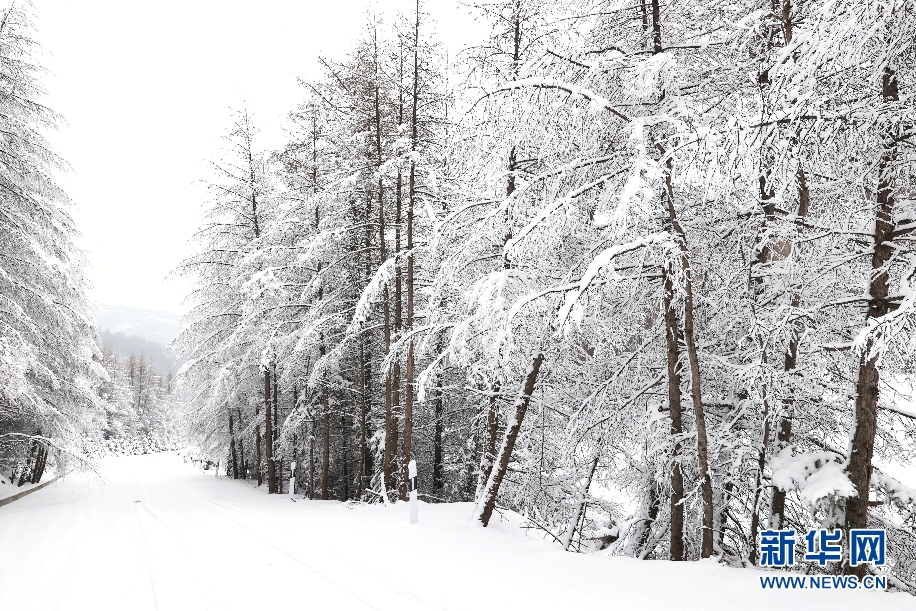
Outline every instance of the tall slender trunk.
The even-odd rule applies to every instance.
[[[788,446],[791,441],[792,425],[792,419],[794,415],[794,400],[791,396],[783,401],[783,413],[780,419],[777,431],[777,452]],[[771,513],[770,528],[783,529],[785,518],[785,505],[786,491],[775,486],[773,493],[770,512]],[[785,354],[784,365],[784,370],[787,374],[797,367],[797,355],[801,334],[797,329],[793,329],[788,348]],[[797,294],[793,300],[793,308],[798,308],[799,302]]]
[[[242,479],[247,479],[247,465],[245,460],[244,445],[244,441],[243,436],[240,435],[238,441],[240,457],[241,475]],[[241,414],[240,407],[237,406],[237,410],[238,420],[239,426],[242,427],[243,420]]]
[[[683,312],[683,335],[690,373],[691,398],[694,410],[697,439],[697,454],[699,470],[701,495],[703,503],[701,557],[705,558],[711,556],[713,552],[714,513],[711,476],[709,472],[708,457],[708,444],[704,411],[701,394],[701,382],[694,330],[694,299],[692,278],[689,254],[685,233],[676,214],[672,180],[673,162],[670,156],[665,162],[665,178],[667,194],[668,221],[675,236],[680,254],[679,259],[684,286]],[[652,0],[651,7],[652,35],[653,54],[663,53],[659,0]]]
[[[321,500],[329,500],[328,486],[329,478],[330,456],[330,430],[331,424],[330,415],[330,411],[327,407],[327,395],[325,391],[323,398],[326,405],[323,418],[323,441],[322,454],[321,477]]]
[[[761,170],[759,178],[759,189],[761,202],[764,213],[764,223],[756,244],[757,256],[750,266],[750,288],[753,294],[752,305],[752,319],[757,320],[756,305],[765,286],[765,279],[770,272],[767,267],[772,261],[775,248],[771,243],[770,234],[776,225],[775,191],[769,183],[769,168]],[[763,477],[768,447],[770,442],[771,414],[768,388],[765,379],[761,388],[763,431],[762,439],[758,449],[757,464],[753,486],[754,494],[751,507],[750,540],[756,543],[759,529],[760,507],[763,491]],[[760,352],[761,365],[766,366],[767,360],[766,339],[758,332],[756,338]],[[757,561],[757,547],[755,543],[750,546],[749,562],[755,565]]]
[[[705,419],[705,410],[702,403],[701,381],[694,329],[694,306],[692,277],[685,234],[674,214],[673,205],[669,210],[672,217],[672,224],[676,228],[681,255],[680,259],[684,281],[684,335],[686,351],[690,368],[691,396],[694,412],[697,437],[697,448],[701,495],[703,504],[701,558],[709,558],[713,552],[714,511],[711,474],[709,470],[708,451],[708,440]]]
[[[308,488],[308,496],[310,500],[314,500],[315,496],[314,484],[315,478],[315,437],[316,423],[314,418],[310,426],[311,429],[309,439],[309,465]]]
[[[264,395],[265,417],[265,456],[267,465],[268,493],[276,493],[276,486],[275,471],[273,447],[274,443],[273,438],[273,432],[271,414],[271,385],[270,370],[269,367],[264,369]]]
[[[293,437],[292,446],[293,450],[291,459],[297,462],[298,473],[294,470],[291,464],[291,470],[290,477],[295,480],[295,484],[301,491],[301,487],[298,482],[301,480],[301,474],[304,470],[303,461],[300,459],[301,455],[299,443],[299,433],[301,429],[297,426]],[[291,414],[298,410],[298,387],[294,381],[292,389],[292,395]]]
[[[396,340],[399,336],[402,326],[402,273],[400,256],[401,248],[401,232],[402,228],[403,178],[401,169],[399,164],[396,179],[395,208],[395,294],[394,335]],[[393,420],[391,431],[392,440],[389,471],[392,479],[387,485],[388,490],[398,490],[399,470],[400,466],[397,459],[398,451],[398,433],[399,427],[397,421],[400,410],[400,359],[394,358],[392,368],[392,381],[391,388]],[[399,86],[398,125],[402,125],[404,120],[403,65],[404,50],[402,45],[400,51],[399,74],[398,78]]]
[[[361,336],[359,350],[359,372],[360,394],[360,416],[359,421],[360,427],[359,450],[359,462],[357,480],[356,498],[361,499],[362,495],[364,479],[367,473],[367,457],[368,453],[367,440],[367,423],[368,405],[366,371],[366,359],[364,339]]]
[[[371,368],[372,352],[366,348],[366,338],[364,334],[360,336],[360,367],[362,402],[361,401],[360,438],[360,480],[357,498],[361,498],[363,490],[370,487],[373,468],[372,455],[369,448],[368,441],[371,436],[369,429],[371,412]],[[365,267],[365,283],[371,279],[372,260],[371,242],[372,238],[372,228],[370,222],[372,215],[372,199],[368,196],[366,204]]]
[[[329,398],[327,384],[322,379],[321,388],[322,422],[323,426],[322,455],[320,479],[321,495],[321,500],[328,500],[328,482],[330,463],[330,419]],[[326,354],[326,348],[322,334],[319,352],[323,358]]]
[[[260,417],[260,410],[256,406],[255,413],[255,419],[256,425],[255,429],[256,447],[256,456],[257,484],[259,486],[263,484],[263,479],[261,461],[261,440]]]
[[[405,390],[404,425],[401,496],[402,500],[407,500],[408,464],[412,458],[414,379],[415,357],[413,340],[409,339],[407,344]],[[412,330],[414,321],[414,282],[413,225],[416,200],[416,169],[415,156],[412,155],[410,164],[406,236],[407,241],[406,308],[406,323],[405,328],[408,333]],[[419,54],[419,33],[420,17],[419,0],[417,0],[414,28],[414,39],[413,60],[414,64],[411,115],[411,150],[416,153],[418,141]]]
[[[342,494],[341,501],[349,500],[349,454],[348,433],[349,425],[347,421],[347,416],[345,411],[341,411],[340,418],[341,433],[342,475]]]
[[[471,422],[469,429],[469,436],[467,445],[471,448],[471,452],[466,456],[466,461],[465,465],[466,471],[465,494],[467,500],[477,502],[480,498],[480,494],[482,486],[480,482],[480,459],[479,457],[481,444],[480,423],[482,409],[478,404],[475,415]]]
[[[232,464],[232,469],[233,479],[238,479],[238,461],[235,435],[233,417],[230,411],[229,416],[230,451]]]
[[[543,352],[539,350],[534,357],[527,373],[520,393],[516,400],[514,417],[508,422],[505,434],[499,454],[497,468],[492,471],[484,490],[475,508],[475,519],[479,520],[483,526],[487,526],[493,512],[501,483],[507,471],[513,450],[534,390],[536,381],[544,358]]]
[[[859,370],[856,385],[855,420],[847,471],[850,479],[858,494],[847,499],[845,527],[848,536],[850,530],[866,528],[874,442],[876,435],[880,377],[879,363],[882,339],[880,328],[875,328],[869,335],[860,355]],[[867,318],[869,322],[883,317],[891,311],[889,300],[889,263],[894,253],[893,236],[895,229],[894,215],[896,203],[893,180],[894,163],[898,154],[894,130],[896,125],[892,123],[884,135],[883,150],[879,163],[874,232],[874,248],[872,256]],[[895,71],[888,66],[883,71],[882,96],[885,104],[899,101],[898,84]],[[849,567],[848,571],[861,577],[867,573],[867,565],[862,564],[854,568]]]
[[[280,396],[277,379],[276,365],[272,366],[273,418],[274,452],[274,462],[276,466],[275,489],[277,493],[282,494],[283,490],[283,458],[280,452],[280,437],[282,421],[280,413]]]
[[[433,468],[432,472],[433,480],[433,490],[435,494],[441,492],[445,485],[443,467],[443,395],[442,380],[441,373],[436,382],[434,405],[434,424],[433,447]],[[441,344],[437,351],[441,353]]]
[[[680,462],[680,458],[682,450],[681,437],[683,433],[682,415],[681,374],[680,347],[682,338],[674,303],[674,286],[672,278],[673,271],[670,263],[664,267],[664,290],[663,303],[666,332],[668,393],[668,402],[670,421],[670,433],[673,440],[670,479],[671,490],[670,501],[670,522],[669,555],[671,561],[684,561],[684,485]]]
[[[385,375],[385,410],[384,419],[385,435],[382,465],[382,480],[385,488],[390,490],[392,481],[391,464],[393,460],[396,438],[393,411],[391,370],[386,370]],[[381,140],[380,77],[378,62],[377,31],[374,26],[373,33],[373,62],[374,112],[376,155],[376,169],[380,169],[383,163],[383,154]],[[384,263],[387,259],[383,180],[379,175],[378,182],[378,216],[380,264]],[[392,336],[391,325],[390,296],[387,282],[383,288],[382,308],[383,312],[383,333],[386,356],[390,351]],[[398,180],[398,191],[400,188],[400,180]]]

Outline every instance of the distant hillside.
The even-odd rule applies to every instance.
[[[114,333],[118,332],[139,337],[166,346],[176,337],[180,330],[181,319],[179,315],[166,312],[121,306],[116,306],[101,304],[96,314],[96,319],[99,329],[103,330],[107,329]]]
[[[122,332],[112,332],[107,329],[101,329],[100,334],[103,347],[115,353],[121,358],[127,359],[132,353],[136,358],[143,357],[162,373],[177,372],[180,362],[174,353],[168,348],[159,343],[134,335],[126,334]]]

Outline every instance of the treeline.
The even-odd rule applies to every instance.
[[[421,499],[475,502],[474,518],[486,525],[500,506],[513,509],[566,548],[679,560],[717,555],[735,564],[756,563],[757,538],[764,528],[845,528],[886,527],[895,564],[890,584],[914,590],[914,491],[882,468],[912,455],[916,197],[913,168],[916,5],[910,1],[617,3],[504,0],[476,6],[493,33],[453,58],[434,42],[434,24],[422,6],[391,21],[369,16],[351,53],[339,60],[323,59],[325,78],[303,84],[304,100],[290,115],[290,139],[280,151],[260,150],[251,116],[240,111],[214,169],[208,211],[196,235],[198,250],[180,269],[194,280],[191,311],[177,345],[188,362],[183,377],[196,396],[194,432],[212,455],[241,477],[246,463],[277,492],[289,461],[298,461],[299,486],[312,498],[360,499],[405,498],[407,461],[419,462]]]
[[[111,345],[104,345],[101,361],[109,377],[101,386],[99,392],[105,408],[105,419],[101,427],[101,439],[91,445],[91,453],[140,454],[179,449],[179,422],[181,402],[177,394],[173,394],[175,379],[171,371],[164,373],[142,353],[139,357],[133,354],[121,359]]]
[[[180,367],[180,363],[172,350],[162,344],[137,335],[120,331],[112,331],[103,327],[99,333],[102,346],[122,358],[127,358],[133,355],[140,355],[160,372],[176,372]]]
[[[59,124],[60,117],[43,104],[45,71],[38,61],[40,48],[34,37],[30,5],[24,2],[0,3],[0,468],[17,475],[19,483],[39,480],[49,460],[62,470],[80,460],[83,435],[93,430],[100,409],[96,390],[106,374],[96,359],[99,354],[93,320],[86,294],[85,258],[74,242],[76,234],[68,197],[55,182],[55,173],[64,169],[65,163],[53,152],[44,135]]]

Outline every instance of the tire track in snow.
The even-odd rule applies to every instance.
[[[374,603],[360,596],[330,576],[317,569],[310,564],[284,550],[262,535],[253,530],[246,524],[230,515],[231,512],[246,514],[233,508],[218,503],[207,498],[191,487],[183,486],[192,491],[204,501],[218,508],[227,519],[243,529],[264,545],[270,547],[340,590],[375,611],[382,611]],[[249,513],[246,517],[253,517]],[[296,535],[285,530],[289,534]]]
[[[134,511],[139,528],[141,532],[144,546],[144,555],[146,559],[146,564],[148,573],[150,590],[152,595],[153,607],[156,611],[159,611],[158,598],[156,590],[156,583],[149,552],[148,537],[141,518],[137,513],[136,507]]]
[[[370,602],[355,593],[345,585],[340,584],[337,580],[315,568],[309,563],[277,546],[266,536],[253,530],[247,524],[227,515],[231,512],[249,518],[257,524],[263,523],[265,527],[274,529],[286,535],[287,539],[294,538],[299,541],[302,546],[306,546],[308,542],[303,540],[303,534],[270,522],[264,522],[262,517],[213,500],[192,486],[177,482],[176,484],[186,489],[205,502],[222,510],[229,520],[246,530],[262,542],[278,551],[292,560],[368,605],[373,609],[379,609],[374,602]],[[362,577],[364,583],[374,583],[377,587],[365,588],[372,591],[379,591],[401,596],[418,605],[422,609],[434,609],[445,611],[444,608],[420,597],[413,592],[399,588],[386,580],[370,574],[360,568],[350,565],[347,570]]]

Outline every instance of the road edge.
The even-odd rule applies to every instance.
[[[49,480],[36,486],[11,496],[1,499],[0,500],[0,507],[4,506],[41,489],[53,483],[61,478],[63,476],[57,476]]]

